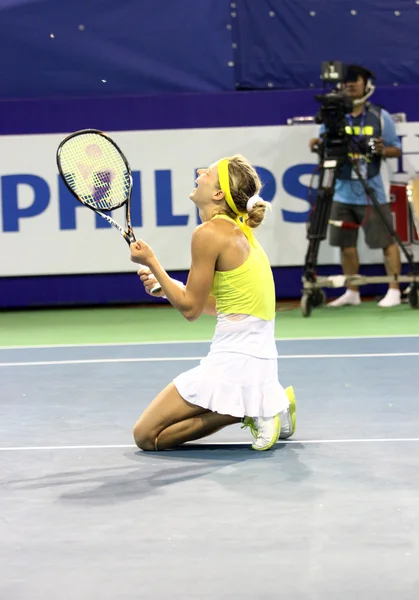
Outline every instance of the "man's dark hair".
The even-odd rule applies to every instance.
[[[371,71],[364,67],[359,65],[348,65],[347,68],[345,77],[344,82],[352,82],[357,80],[360,75],[363,78],[365,86],[369,79],[375,79],[374,75]]]

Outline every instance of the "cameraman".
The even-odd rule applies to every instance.
[[[366,244],[372,249],[383,248],[385,266],[388,277],[400,273],[401,265],[399,248],[385,227],[357,177],[350,160],[346,160],[344,164],[338,168],[330,219],[353,224],[352,229],[330,225],[330,245],[341,249],[342,268],[345,275],[354,275],[359,273],[359,259],[357,249],[358,228],[363,226]],[[361,66],[349,65],[344,83],[344,90],[353,101],[354,107],[352,113],[346,116],[347,126],[346,131],[356,139],[362,136],[377,138],[371,159],[361,155],[357,160],[358,168],[370,187],[374,190],[383,215],[389,224],[393,224],[388,195],[385,190],[380,170],[382,160],[388,158],[398,158],[401,154],[401,145],[396,133],[395,125],[389,113],[383,109],[367,101],[373,90],[371,81],[372,73]],[[361,304],[360,295],[357,286],[349,286],[344,294],[327,305],[333,307]],[[401,296],[398,283],[391,282],[386,295],[378,304],[382,307],[392,307],[401,303]],[[315,152],[318,145],[322,143],[321,139],[315,138],[310,141],[310,149]],[[320,134],[325,132],[324,124],[320,130]]]

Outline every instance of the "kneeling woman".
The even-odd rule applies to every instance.
[[[237,155],[219,161],[208,168],[198,170],[197,186],[189,196],[198,208],[202,224],[197,227],[192,237],[192,263],[186,286],[181,286],[170,278],[148,245],[141,240],[131,245],[131,261],[147,266],[138,272],[148,292],[158,280],[167,299],[189,321],[195,320],[203,313],[217,315],[217,323],[209,354],[198,366],[180,375],[158,394],[141,416],[133,429],[137,447],[148,451],[169,449],[189,441],[200,439],[214,433],[227,426],[242,422],[244,427],[248,426],[254,438],[253,450],[268,450],[280,439],[290,437],[295,431],[296,423],[294,391],[291,387],[284,389],[277,380],[277,352],[274,335],[275,315],[275,293],[273,277],[268,258],[252,232],[263,220],[267,205],[258,195],[261,185],[257,172],[244,157]]]

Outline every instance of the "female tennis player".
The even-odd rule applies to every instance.
[[[194,368],[176,377],[149,405],[134,427],[134,438],[138,447],[148,451],[170,449],[186,442],[203,438],[227,426],[242,422],[244,427],[249,427],[254,439],[252,449],[268,450],[280,439],[290,437],[296,429],[295,399],[292,387],[284,389],[277,380],[277,352],[274,335],[275,313],[275,293],[273,277],[267,256],[251,231],[263,221],[268,204],[259,197],[261,183],[256,171],[244,157],[236,155],[221,160],[207,168],[198,170],[197,185],[189,196],[198,208],[202,222],[193,233],[191,246],[192,262],[186,286],[180,285],[169,277],[148,245],[141,239],[131,245],[131,260],[146,266],[138,272],[148,292],[158,281],[166,298],[190,322],[204,313],[217,316],[217,323],[209,354]]]

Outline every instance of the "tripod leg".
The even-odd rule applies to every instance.
[[[413,271],[414,274],[416,274],[416,266],[414,262],[413,255],[408,251],[395,230],[386,220],[381,210],[380,204],[377,199],[374,189],[370,188],[362,176],[357,165],[354,164],[355,171],[357,175],[358,179],[362,185],[366,194],[371,200],[374,207],[380,219],[391,236],[395,240],[408,262]]]
[[[320,306],[326,299],[323,290],[315,287],[316,279],[316,271],[320,242],[326,238],[335,186],[336,172],[335,168],[331,169],[326,169],[322,163],[320,169],[319,186],[316,193],[315,205],[309,226],[307,236],[309,243],[305,259],[303,278],[303,294],[301,300],[301,309],[304,317],[309,317],[313,307]],[[324,186],[323,183],[326,172],[332,173],[329,179],[329,185]]]
[[[328,225],[333,197],[333,190],[329,188],[324,188],[317,191],[315,208],[313,212],[313,217],[309,227],[308,235],[309,243],[308,249],[306,254],[304,274],[308,281],[315,281],[315,271],[317,264],[318,254],[320,246],[320,242],[326,238]]]
[[[408,295],[408,299],[409,303],[412,308],[418,308],[419,302],[419,292],[418,285],[416,281],[414,281],[411,285],[410,290]]]

